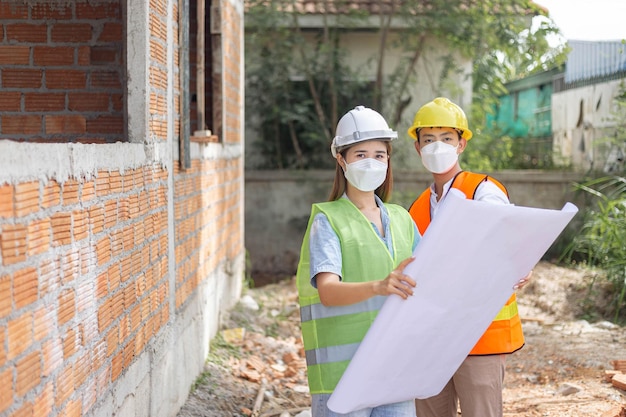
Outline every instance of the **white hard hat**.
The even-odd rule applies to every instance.
[[[363,141],[375,139],[390,141],[397,138],[397,132],[390,129],[385,119],[377,112],[369,108],[362,106],[357,106],[342,117],[337,124],[336,133],[331,145],[331,154],[336,158],[338,150],[346,146]]]

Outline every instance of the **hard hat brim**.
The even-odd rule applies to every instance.
[[[351,135],[341,136],[336,136],[333,140],[331,146],[331,153],[334,159],[340,150],[358,143],[371,140],[392,141],[397,139],[398,135],[397,131],[389,130],[380,130],[378,131],[355,132]]]
[[[461,138],[466,139],[468,142],[473,136],[473,134],[471,130],[467,129],[459,129],[454,127],[446,126],[428,126],[422,125],[418,127],[414,126],[411,126],[407,131],[408,134],[413,140],[417,140],[417,131],[420,129],[429,127],[432,128],[444,127],[448,127],[461,131]]]

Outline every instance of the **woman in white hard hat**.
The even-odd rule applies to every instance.
[[[389,128],[384,118],[374,110],[359,105],[341,117],[330,150],[336,161],[336,171],[333,188],[328,202],[314,204],[302,246],[297,278],[304,346],[306,353],[309,388],[312,395],[312,417],[353,416],[415,417],[414,401],[381,405],[347,414],[337,414],[328,408],[327,403],[329,398],[387,296],[394,294],[405,299],[413,294],[415,281],[401,272],[413,260],[412,254],[420,238],[417,228],[407,211],[400,206],[384,203],[391,194],[392,178],[390,158],[392,140],[397,138],[397,133]]]

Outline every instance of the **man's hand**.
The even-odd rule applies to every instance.
[[[516,290],[520,289],[527,285],[533,273],[533,270],[531,270],[526,276],[522,278],[514,285],[513,289]]]

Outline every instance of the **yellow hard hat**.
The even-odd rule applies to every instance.
[[[426,127],[449,127],[459,130],[463,139],[470,140],[472,137],[472,132],[468,128],[468,122],[464,111],[457,105],[453,103],[447,98],[439,97],[422,106],[415,115],[413,124],[408,130],[408,134],[415,140],[417,140],[417,130]]]

